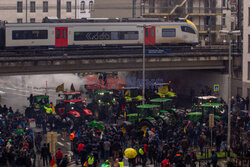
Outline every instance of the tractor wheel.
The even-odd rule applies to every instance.
[[[133,128],[133,124],[130,122],[124,121],[121,127],[121,129],[123,133],[123,134],[127,134],[131,132],[129,131]]]
[[[139,125],[140,128],[144,133],[145,136],[147,128],[149,128],[149,129],[153,127],[152,123],[150,123],[150,122],[146,120],[142,120]]]
[[[75,117],[72,115],[68,114],[68,115],[62,117],[62,121],[66,123],[66,128],[71,130],[72,132],[74,130],[76,122],[77,122]]]

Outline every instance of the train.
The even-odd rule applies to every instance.
[[[89,20],[84,22],[58,22],[36,23],[20,23],[16,24],[12,23],[6,24],[0,30],[0,47],[3,49],[26,48],[34,48],[38,47],[53,48],[78,47],[101,46],[127,46],[142,45],[143,43],[146,45],[154,45],[158,46],[167,45],[198,45],[198,31],[196,26],[190,20],[172,22],[158,21],[114,21],[116,22],[104,21],[99,22]]]

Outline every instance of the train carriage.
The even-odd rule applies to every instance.
[[[107,46],[122,46],[141,45],[143,42],[143,28],[144,26],[145,40],[145,45],[177,45],[181,44],[190,45],[194,45],[198,44],[198,31],[194,24],[187,22],[131,22],[97,23],[40,23],[18,24],[6,24],[6,48],[29,47],[29,48],[36,47],[68,47]]]

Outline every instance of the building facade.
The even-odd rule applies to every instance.
[[[6,21],[10,23],[23,23],[38,22],[42,22],[43,18],[47,17],[56,18],[67,19],[65,18],[78,19],[83,18],[90,17],[90,11],[93,10],[94,5],[94,1],[92,0],[10,0],[1,0],[0,3],[0,20],[2,21]]]
[[[200,41],[207,41],[211,43],[217,42],[221,42],[219,36],[219,30],[225,29],[228,30],[234,29],[236,26],[237,20],[236,22],[237,17],[232,17],[232,5],[237,4],[238,0],[191,0],[146,0],[144,7],[144,17],[163,17],[167,18],[167,20],[171,21],[177,18],[185,18],[190,20],[194,22],[198,29],[200,37]]]
[[[243,48],[243,61],[242,65],[243,75],[242,79],[243,83],[242,88],[243,97],[249,96],[250,98],[250,1],[248,0],[244,0],[243,11]]]
[[[133,3],[134,1],[135,12],[135,16],[138,17],[140,16],[140,0],[99,0],[95,0],[94,5],[94,9],[95,10],[91,11],[91,17],[94,18],[129,18],[133,17]]]

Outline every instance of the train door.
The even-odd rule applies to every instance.
[[[66,27],[56,27],[55,30],[55,47],[67,47],[68,45],[68,28]]]
[[[145,45],[155,45],[155,27],[153,26],[151,27],[146,27],[144,28],[145,36]]]

